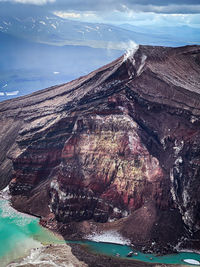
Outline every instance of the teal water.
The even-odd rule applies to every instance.
[[[169,264],[176,264],[189,265],[185,263],[182,261],[185,259],[192,259],[200,261],[200,254],[194,253],[184,252],[176,254],[161,256],[160,257],[152,254],[147,254],[141,253],[137,251],[133,251],[138,253],[137,257],[134,255],[130,258],[133,259],[138,260],[146,262],[160,263]],[[111,256],[115,255],[118,253],[120,254],[120,258],[122,258],[131,259],[126,257],[126,256],[132,249],[128,246],[113,244],[96,242],[85,241],[86,245],[89,245],[89,249],[94,252],[103,254]]]
[[[45,229],[41,227],[38,223],[40,219],[18,212],[12,208],[7,200],[0,200],[0,267],[5,266],[11,261],[17,258],[23,257],[28,253],[31,248],[36,248],[41,247],[41,242],[45,244],[52,243],[57,243],[60,241],[55,236]],[[62,240],[59,242],[63,242]]]
[[[4,266],[12,260],[21,257],[25,256],[31,248],[41,247],[41,241],[43,244],[56,243],[65,243],[65,241],[59,239],[54,235],[45,229],[41,227],[38,223],[39,219],[37,218],[20,213],[11,208],[7,200],[0,200],[0,266]],[[192,259],[200,261],[200,254],[186,252],[170,255],[157,257],[156,255],[150,254],[146,254],[138,252],[138,255],[133,255],[132,258],[127,258],[126,256],[131,250],[129,246],[98,242],[88,241],[67,241],[67,243],[78,243],[85,246],[88,249],[96,253],[103,254],[110,256],[114,256],[118,253],[120,254],[120,258],[133,259],[148,262],[170,264],[182,264],[189,265],[183,262],[184,259]]]

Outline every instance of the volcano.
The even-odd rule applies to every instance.
[[[146,251],[161,252],[168,252],[181,242],[181,247],[200,249],[200,46],[188,46],[175,48],[146,46],[136,46],[125,55],[88,75],[64,84],[52,87],[21,97],[0,103],[0,185],[2,189],[9,184],[13,206],[20,211],[40,216],[42,224],[63,234],[65,238],[81,238],[97,229],[115,229],[135,245]]]

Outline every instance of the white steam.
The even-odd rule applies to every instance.
[[[126,52],[124,56],[124,61],[125,61],[129,58],[133,60],[133,64],[135,62],[134,57],[134,55],[137,51],[139,47],[139,45],[135,43],[135,42],[131,40],[132,41],[130,41],[127,43],[125,43],[126,47],[124,47],[126,50]]]

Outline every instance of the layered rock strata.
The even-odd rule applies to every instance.
[[[192,46],[173,48],[138,46],[130,53],[105,66],[100,69],[69,83],[39,91],[31,95],[0,103],[1,117],[0,122],[2,126],[0,134],[1,152],[1,187],[9,182],[13,205],[20,210],[52,219],[65,226],[74,225],[87,221],[116,225],[123,235],[128,236],[134,243],[144,246],[151,247],[154,251],[161,246],[169,247],[179,242],[183,237],[198,240],[200,233],[200,99],[200,46]],[[50,222],[46,218],[46,226]]]

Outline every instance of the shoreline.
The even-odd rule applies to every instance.
[[[156,263],[146,262],[142,260],[138,260],[137,258],[125,258],[125,256],[118,258],[114,255],[109,255],[102,252],[95,251],[95,247],[93,251],[91,246],[90,248],[86,242],[93,242],[104,245],[102,244],[116,245],[122,248],[125,246],[130,248],[130,250],[134,249],[136,252],[140,252],[131,246],[131,244],[122,244],[111,242],[106,242],[106,240],[102,241],[96,241],[89,239],[83,238],[75,239],[71,238],[66,241],[61,234],[52,229],[45,227],[39,223],[38,217],[25,213],[19,212],[19,214],[23,214],[21,215],[26,216],[37,219],[36,223],[42,231],[38,234],[39,238],[34,238],[34,234],[31,239],[39,243],[37,249],[41,247],[45,249],[52,249],[60,246],[76,248],[71,252],[75,251],[75,257],[81,260],[78,256],[77,251],[78,251],[83,255],[90,255],[93,259],[95,258],[101,262],[99,258],[104,258],[105,262],[110,261],[115,263],[120,262],[126,265],[119,265],[122,266],[128,266],[127,262],[131,263],[130,267],[131,266],[164,266],[163,263]],[[14,210],[14,212],[18,213],[18,211],[11,206],[9,199],[2,198],[3,201],[7,201],[9,207]],[[30,255],[32,247],[29,250],[24,252],[21,258],[25,258],[28,252]],[[167,264],[167,266],[182,266],[179,264]],[[192,266],[190,265],[182,264],[185,266]],[[134,265],[136,261],[138,265]],[[60,241],[63,242],[61,245]],[[74,242],[81,242],[77,243]]]
[[[79,260],[84,261],[87,265],[88,263],[88,267],[116,267],[123,267],[121,266],[128,267],[190,267],[195,265],[179,264],[170,264],[156,263],[146,262],[140,261],[136,259],[131,259],[127,258],[127,259],[122,258],[118,258],[114,256],[109,256],[96,253],[90,251],[86,248],[84,248],[81,246],[77,244],[73,244],[69,245],[72,247],[72,252]]]
[[[33,249],[29,250],[29,254],[24,257],[22,257],[11,262],[5,267],[15,267],[22,266],[26,267],[35,266],[44,266],[48,267],[53,266],[69,266],[88,267],[85,263],[80,261],[72,254],[71,247],[65,244],[55,244],[53,245],[49,245],[43,246],[38,249]]]

